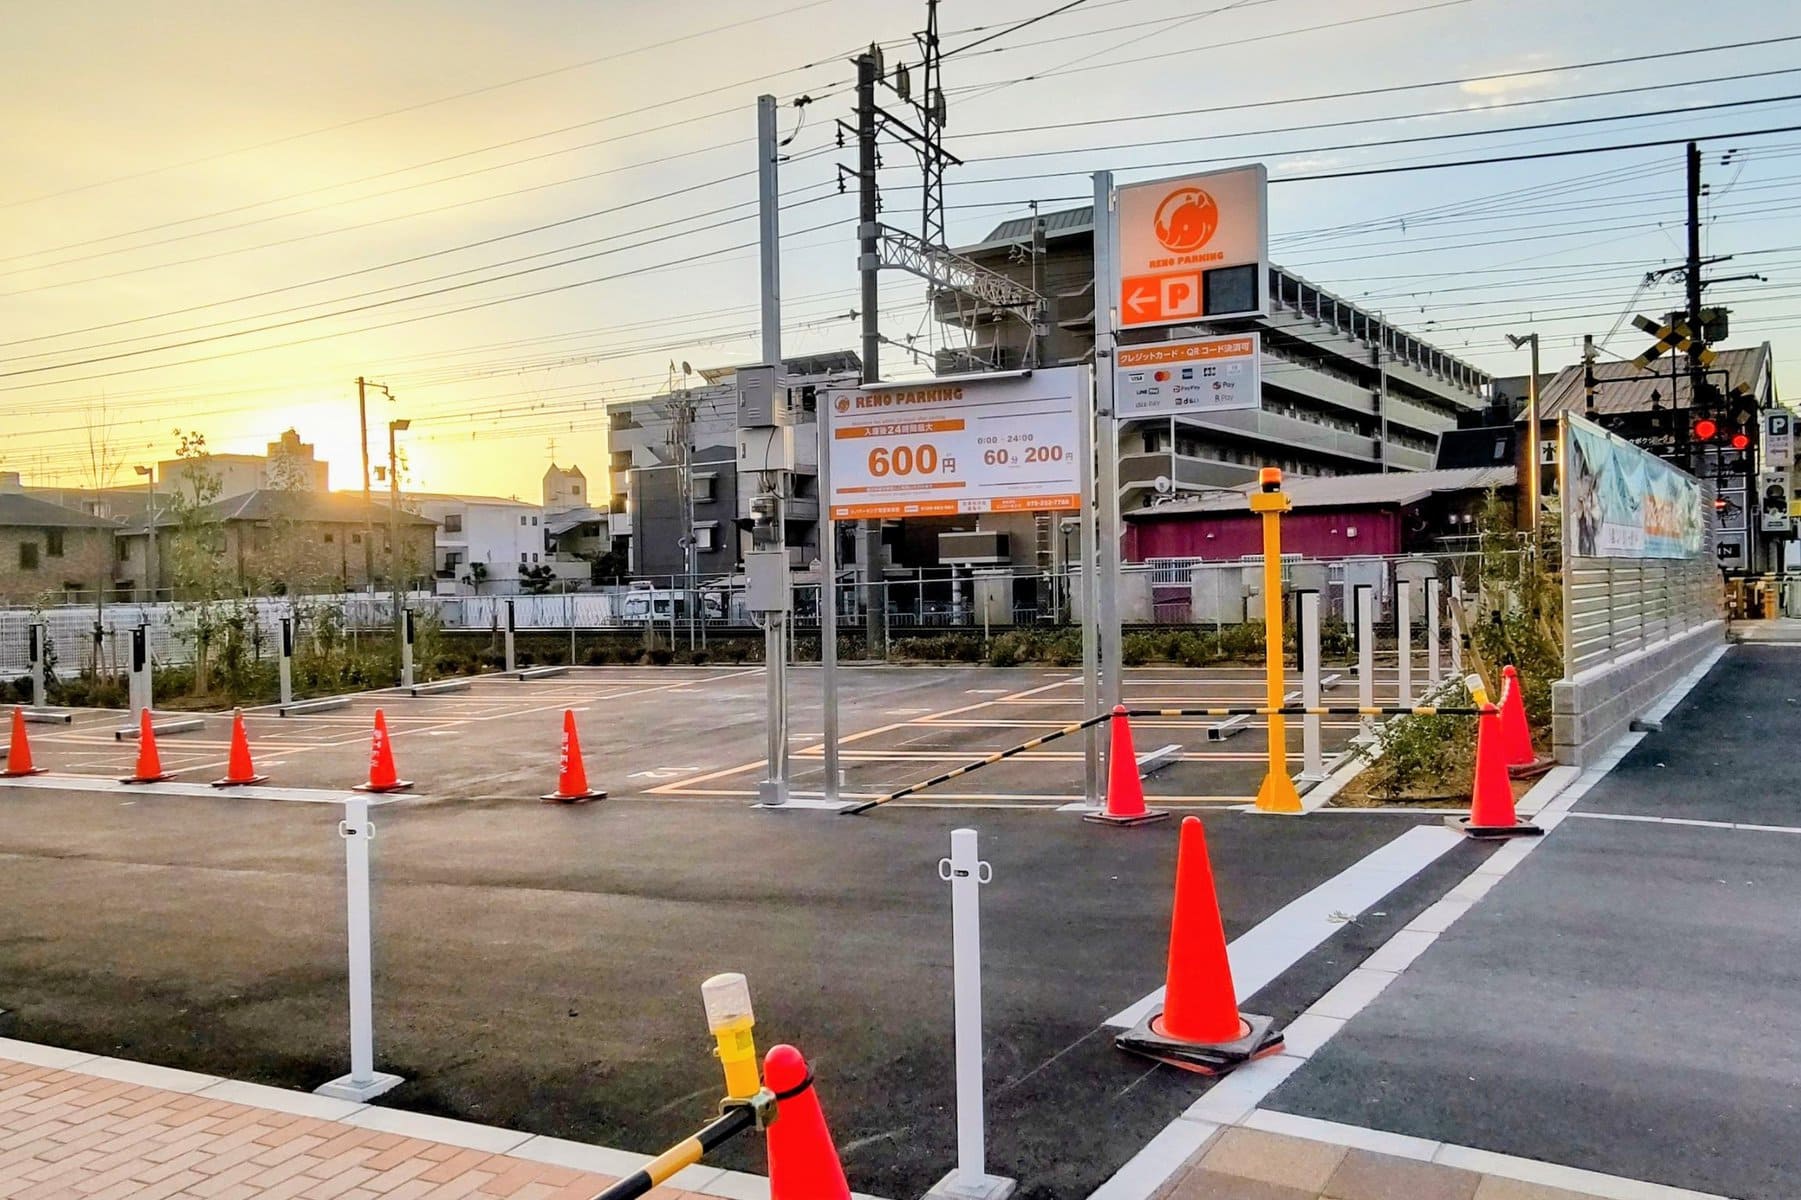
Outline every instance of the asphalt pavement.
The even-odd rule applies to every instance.
[[[721,969],[751,977],[763,1047],[789,1039],[810,1054],[850,1177],[859,1189],[899,1198],[921,1194],[953,1161],[948,889],[935,874],[953,826],[976,826],[995,881],[983,891],[991,1155],[1019,1174],[1029,1198],[1086,1195],[1201,1092],[1202,1080],[1119,1053],[1102,1021],[1162,982],[1176,825],[1118,831],[1039,811],[900,809],[872,819],[654,801],[613,801],[585,807],[403,801],[375,810],[378,1065],[408,1077],[383,1103],[652,1153],[706,1116],[720,1084],[699,1006],[698,981]],[[341,847],[333,806],[187,797],[146,798],[12,789],[0,794],[0,1001],[15,1037],[293,1087],[312,1087],[346,1069]],[[1232,936],[1401,833],[1412,818],[1339,817],[1294,821],[1218,813],[1207,819],[1226,926]],[[1256,1000],[1265,1007],[1297,1012],[1374,943],[1384,917],[1348,930]],[[720,1165],[760,1169],[742,1149]]]
[[[1778,646],[1735,646],[1665,721],[1583,797],[1538,847],[1265,1103],[1277,1110],[1749,1200],[1790,1200],[1801,1165],[1801,1059],[1801,836],[1793,748],[1801,742],[1801,650]]]

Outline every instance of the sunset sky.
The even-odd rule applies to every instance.
[[[786,352],[856,348],[854,197],[836,194],[835,120],[849,118],[850,54],[873,39],[907,60],[925,4],[862,0],[395,2],[84,1],[8,6],[0,54],[0,463],[35,482],[92,483],[90,439],[123,483],[135,464],[173,455],[175,429],[204,431],[214,450],[257,451],[291,425],[332,461],[334,487],[358,484],[355,376],[381,380],[399,399],[371,402],[371,445],[385,448],[384,421],[402,416],[415,487],[535,497],[549,454],[604,474],[604,404],[660,391],[670,360],[717,367],[756,359],[755,96],[814,99],[781,112],[793,159],[783,170]],[[1779,367],[1801,354],[1801,39],[1801,14],[1777,0],[1712,5],[1705,22],[1656,15],[1624,0],[1575,5],[1548,0],[1090,0],[947,61],[950,149],[966,159],[947,190],[952,240],[972,241],[1028,203],[1078,204],[1099,166],[1135,180],[1243,160],[1270,165],[1272,258],[1493,372],[1525,371],[1502,334],[1540,329],[1548,368],[1572,361],[1585,331],[1629,358],[1644,340],[1625,320],[1678,303],[1678,281],[1638,292],[1643,274],[1682,255],[1681,146],[1332,181],[1278,181],[1351,169],[1702,136],[1711,188],[1706,252],[1738,256],[1715,272],[1768,276],[1708,293],[1733,308],[1733,347],[1773,341]],[[1058,6],[1051,0],[944,0],[940,17],[949,51]],[[902,149],[884,155],[885,218],[917,229],[917,171]],[[883,331],[927,339],[920,285],[885,275]],[[1381,95],[1271,103],[1431,82]],[[1479,135],[1397,145],[1382,142],[1468,131]],[[1520,127],[1631,114],[1631,118],[1524,130]]]

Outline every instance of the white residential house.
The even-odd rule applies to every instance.
[[[436,548],[437,589],[441,595],[484,591],[511,594],[519,589],[520,570],[547,563],[543,507],[509,498],[436,493],[405,493],[402,504],[437,523]]]

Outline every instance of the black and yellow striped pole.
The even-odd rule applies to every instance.
[[[1282,582],[1281,577],[1280,516],[1291,509],[1289,498],[1281,489],[1282,474],[1279,468],[1265,467],[1259,473],[1260,490],[1249,496],[1250,511],[1262,515],[1264,568],[1263,582],[1266,635],[1266,666],[1269,766],[1256,797],[1256,809],[1267,812],[1296,813],[1302,811],[1301,801],[1287,770],[1286,724],[1282,704],[1284,683]]]
[[[841,810],[844,815],[855,815],[949,781],[979,769],[1002,761],[1037,747],[1106,722],[1111,718],[1111,713],[1102,713],[1081,721],[1069,724],[1009,748],[972,761],[930,778]]]
[[[702,983],[702,997],[709,1029],[714,1036],[728,1091],[721,1103],[721,1116],[654,1158],[643,1167],[603,1190],[593,1200],[629,1200],[644,1196],[688,1166],[698,1164],[706,1154],[747,1129],[765,1127],[776,1118],[776,1097],[762,1086],[753,1039],[754,1018],[747,980],[739,972],[714,975]]]
[[[758,1118],[754,1109],[748,1105],[729,1108],[726,1112],[693,1135],[658,1155],[643,1167],[598,1193],[594,1200],[631,1200],[644,1196],[683,1169],[699,1163],[706,1154],[737,1135],[755,1126]]]

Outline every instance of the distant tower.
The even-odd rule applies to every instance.
[[[588,506],[590,502],[585,476],[579,467],[573,464],[567,469],[561,468],[552,461],[543,478],[542,489],[543,507],[547,513],[557,513]]]

